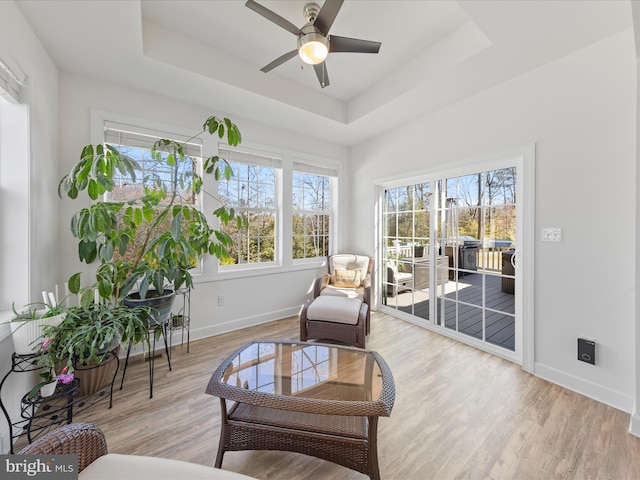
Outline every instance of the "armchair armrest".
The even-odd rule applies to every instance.
[[[51,431],[39,438],[18,453],[31,455],[44,454],[50,454],[54,455],[63,454],[74,454],[78,455],[78,470],[81,471],[98,458],[107,454],[107,447],[106,440],[102,431],[91,423],[71,423]]]
[[[364,295],[364,303],[368,305],[369,306],[371,306],[371,273],[368,273],[363,282],[364,292],[363,297]]]
[[[330,283],[331,275],[329,274],[325,274],[325,275],[316,279],[314,286],[314,298],[318,297],[319,296],[321,291]]]

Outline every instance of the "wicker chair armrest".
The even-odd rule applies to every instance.
[[[316,279],[314,286],[314,298],[318,297],[323,289],[330,284],[331,276],[330,274],[325,274],[325,275]]]
[[[23,454],[36,455],[41,454],[50,455],[73,454],[78,455],[78,470],[81,471],[98,458],[103,455],[107,454],[107,446],[105,437],[102,431],[97,427],[89,423],[70,423],[50,432],[37,439],[18,453]]]
[[[364,292],[363,297],[364,295],[364,303],[368,305],[369,307],[371,304],[371,275],[369,272],[363,282]]]

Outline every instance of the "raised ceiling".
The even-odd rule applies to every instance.
[[[327,64],[331,85],[321,90],[313,69],[292,60],[266,74],[258,70],[295,46],[296,37],[247,8],[242,0],[216,1],[163,0],[123,1],[29,0],[15,2],[58,67],[62,70],[138,88],[214,110],[268,124],[276,117],[278,124],[294,132],[310,134],[348,147],[554,60],[631,27],[631,9],[629,0],[609,1],[522,1],[346,0],[331,30],[332,34],[383,42],[379,54],[330,54]],[[256,0],[296,25],[303,26],[305,0]]]

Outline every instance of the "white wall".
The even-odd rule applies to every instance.
[[[77,160],[83,146],[91,142],[90,123],[92,109],[108,111],[144,120],[162,123],[196,133],[208,115],[229,116],[241,130],[244,147],[263,147],[273,151],[296,152],[303,155],[315,155],[342,162],[349,158],[346,148],[257,124],[241,114],[205,110],[144,92],[61,72],[60,79],[60,135],[61,167],[66,173]],[[236,274],[211,276],[207,271],[206,279],[198,280],[192,295],[192,312],[191,334],[195,339],[296,314],[308,297],[319,265],[310,268],[290,267],[258,272],[253,276],[240,276]],[[68,226],[72,214],[80,208],[79,202],[66,199],[60,201],[60,226],[61,282],[77,271],[86,271],[77,259],[77,244],[71,235]],[[340,216],[341,229],[348,231],[348,202],[341,203],[340,208],[346,212]],[[341,190],[348,188],[348,168],[343,168],[344,174],[340,179]],[[217,295],[226,295],[226,305],[218,308]]]
[[[640,437],[640,367],[640,349],[637,347],[640,346],[640,293],[636,288],[635,303],[635,343],[636,347],[635,358],[636,371],[635,374],[635,403],[633,413],[630,424],[630,432],[634,435]],[[632,2],[632,13],[634,28],[637,79],[640,79],[640,4],[637,2]],[[636,285],[640,284],[640,222],[636,222],[635,257],[635,265]],[[640,170],[637,166],[640,162],[640,135],[637,131],[636,138],[636,185],[640,185]],[[636,82],[636,126],[640,117],[640,82]],[[636,190],[636,211],[640,210],[640,191]]]
[[[10,308],[10,302],[14,300],[20,305],[24,302],[39,300],[41,290],[52,290],[57,278],[58,262],[57,248],[58,212],[56,198],[58,172],[57,153],[57,72],[56,68],[13,2],[0,2],[0,43],[3,53],[9,56],[27,74],[28,82],[22,90],[22,100],[28,107],[28,155],[10,159],[21,164],[24,183],[27,189],[24,193],[24,203],[18,206],[21,212],[19,221],[12,222],[11,226],[23,240],[22,247],[13,258],[18,258],[18,265],[0,264],[2,280],[12,276],[4,269],[15,268],[17,272],[11,298],[2,297],[0,310]],[[14,375],[6,383],[2,391],[3,401],[7,403],[11,412],[16,413],[19,400],[35,381],[28,375]],[[11,367],[10,355],[13,350],[11,339],[1,335],[0,340],[0,374],[4,375]],[[2,417],[0,423],[0,453],[8,450],[8,427]],[[26,255],[20,252],[27,250]]]
[[[635,227],[635,140],[636,70],[632,31],[627,31],[538,69],[436,112],[353,150],[351,176],[361,180],[352,186],[351,240],[353,248],[373,252],[373,184],[375,179],[445,170],[451,163],[536,143],[535,268],[535,374],[629,412],[635,396],[634,307],[635,283],[634,257]],[[597,343],[597,366],[576,361],[576,338],[581,335],[595,338]],[[539,234],[542,227],[562,227],[564,241],[559,244],[540,243]]]

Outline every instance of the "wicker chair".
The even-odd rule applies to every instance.
[[[40,455],[50,455],[73,454],[78,455],[78,469],[80,472],[98,458],[108,453],[106,441],[104,434],[100,429],[89,423],[71,423],[52,431],[37,439],[32,443],[20,451],[19,454]]]
[[[365,336],[370,333],[371,279],[374,263],[371,257],[353,254],[337,254],[328,257],[328,273],[316,280],[314,286],[314,299],[303,307],[300,316],[300,338],[303,342],[310,338],[328,340],[334,340],[358,347],[365,348]]]
[[[105,436],[99,428],[89,423],[71,423],[47,433],[20,451],[19,454],[40,455],[51,455],[74,454],[78,456],[79,480],[174,480],[178,478],[193,480],[256,480],[242,474],[188,462],[154,457],[117,454],[108,454]]]

